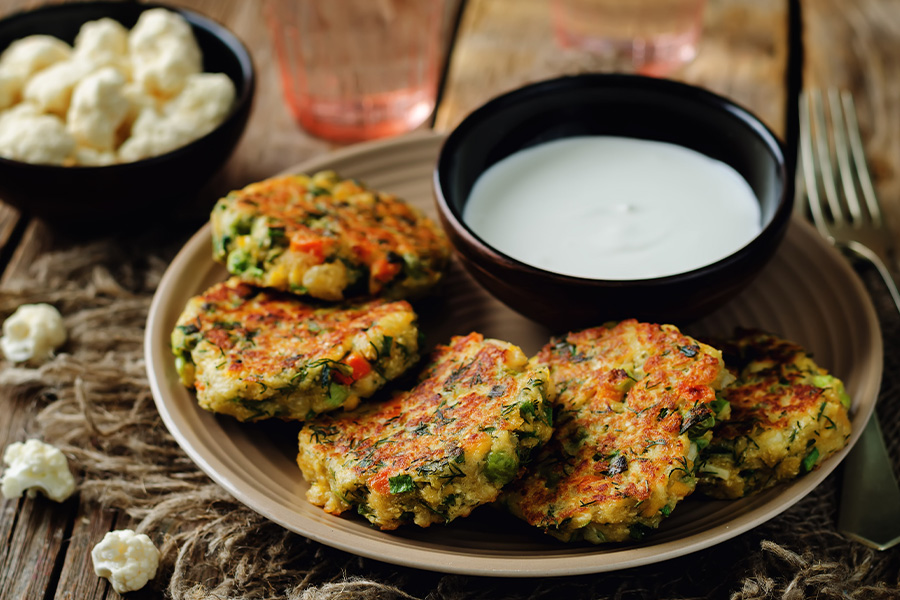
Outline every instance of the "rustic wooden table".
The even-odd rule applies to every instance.
[[[900,36],[900,4],[892,0],[709,0],[698,58],[674,76],[730,97],[757,113],[785,142],[791,156],[796,145],[796,102],[801,86],[842,86],[856,93],[866,148],[872,161],[878,191],[887,205],[891,227],[900,233]],[[436,130],[449,131],[472,109],[497,94],[530,81],[593,68],[589,58],[557,49],[552,38],[547,0],[469,0],[461,5],[458,20],[451,18],[448,33],[450,52],[441,98],[432,123]],[[75,501],[57,507],[48,502],[25,499],[0,502],[0,599],[89,599],[118,597],[105,582],[92,576],[89,555],[92,544],[109,528],[127,525],[111,511]],[[211,202],[217,194],[269,175],[331,148],[327,143],[309,137],[293,123],[281,98],[272,46],[261,17],[259,3],[230,0],[181,0],[171,2],[213,17],[234,31],[250,49],[259,73],[256,100],[246,134],[222,174],[200,200]],[[40,254],[67,241],[26,215],[0,204],[0,255],[6,279],[20,272]],[[0,397],[0,448],[18,439],[34,417],[35,407]],[[0,0],[0,17],[40,3],[25,0]]]

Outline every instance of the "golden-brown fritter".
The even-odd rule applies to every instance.
[[[371,395],[388,381],[397,377],[418,360],[418,332],[416,315],[406,301],[374,301],[358,305],[328,306],[307,303],[292,294],[257,288],[232,279],[216,285],[189,301],[172,334],[172,347],[181,380],[187,387],[195,387],[199,406],[214,412],[231,415],[242,421],[253,421],[273,417],[289,420],[303,420],[329,410],[355,407],[361,399]]]
[[[475,507],[496,500],[500,488],[519,475],[535,449],[547,441],[551,432],[551,389],[546,368],[532,367],[519,347],[473,333],[436,348],[416,387],[384,402],[367,404],[354,411],[324,416],[305,424],[299,435],[298,463],[310,487],[307,498],[334,515],[353,509],[383,530],[394,529],[407,522],[425,527],[433,523],[444,523],[469,514]]]
[[[248,283],[292,292],[330,301],[359,297],[376,296],[394,299],[419,296],[436,284],[449,264],[449,245],[441,229],[418,210],[395,196],[367,188],[354,179],[342,179],[332,172],[325,171],[311,175],[286,175],[251,184],[220,199],[210,214],[214,259],[225,264],[229,272]]]
[[[528,473],[504,491],[503,502],[518,517],[565,542],[582,539],[595,543],[640,538],[669,515],[678,502],[693,491],[695,461],[719,410],[725,405],[715,394],[728,379],[719,351],[680,333],[677,327],[629,321],[588,329],[551,340],[532,361],[548,368],[557,393],[555,430],[551,440],[539,453]]]
[[[711,444],[703,451],[698,490],[716,498],[738,498],[754,493],[812,470],[847,444],[851,431],[848,415],[850,401],[842,382],[817,365],[799,345],[765,332],[754,330],[738,330],[733,339],[721,345],[728,368],[734,372],[737,379],[724,390],[732,410],[730,418],[716,425]]]

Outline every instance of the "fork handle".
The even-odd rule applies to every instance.
[[[878,550],[887,550],[900,542],[900,490],[879,424],[877,414],[873,412],[856,444],[844,461],[842,490],[838,520],[838,529],[852,539]],[[870,262],[878,271],[889,291],[896,307],[900,313],[900,294],[895,280],[880,257],[867,247],[852,241],[843,247]]]
[[[873,412],[860,438],[843,463],[843,480],[838,523],[838,529],[848,537],[878,550],[887,550],[900,542],[900,487],[894,475],[891,463],[879,425],[877,415]]]

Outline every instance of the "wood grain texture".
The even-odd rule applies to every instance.
[[[582,51],[559,48],[554,40],[549,3],[545,0],[471,0],[466,4],[449,69],[446,94],[436,116],[435,129],[450,130],[467,114],[494,96],[528,83],[561,75],[588,72],[608,72],[614,69],[608,60]],[[704,16],[704,28],[696,59],[671,77],[704,87],[729,97],[753,111],[778,134],[785,132],[786,76],[788,53],[788,0],[709,0]]]
[[[58,575],[58,560],[63,554],[63,545],[72,516],[77,508],[77,500],[71,499],[61,504],[50,502],[43,498],[26,498],[20,500],[16,518],[16,525],[9,539],[9,550],[0,566],[0,598],[43,598],[45,590],[54,588]]]
[[[900,4],[895,0],[802,0],[803,41],[805,49],[803,81],[804,88],[835,88],[851,90],[858,111],[859,123],[876,190],[884,208],[895,239],[900,240],[900,51]]]
[[[117,513],[112,510],[103,510],[93,505],[87,506],[82,503],[74,516],[73,525],[61,570],[54,600],[92,600],[106,597],[110,586],[106,580],[97,577],[94,572],[91,551],[94,545],[104,537],[105,533],[121,526],[117,526]]]

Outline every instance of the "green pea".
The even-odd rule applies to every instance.
[[[518,468],[518,463],[516,457],[504,451],[492,451],[487,456],[484,469],[485,475],[490,482],[501,485],[504,485],[512,480],[516,475]]]
[[[226,266],[229,272],[236,274],[244,272],[250,265],[251,258],[248,253],[240,249],[236,249],[229,253]]]

